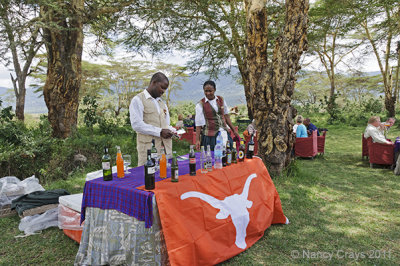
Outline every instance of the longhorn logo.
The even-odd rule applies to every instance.
[[[252,179],[258,176],[255,174],[251,174],[247,179],[244,186],[243,190],[241,194],[234,194],[225,198],[224,200],[219,200],[209,195],[200,192],[194,191],[190,191],[185,193],[181,195],[181,200],[189,198],[198,198],[206,202],[215,208],[220,210],[216,216],[217,219],[226,219],[230,215],[234,226],[236,230],[236,240],[235,242],[236,246],[242,249],[245,249],[247,245],[245,241],[246,235],[246,230],[249,223],[250,219],[249,213],[247,209],[251,208],[253,203],[252,201],[247,200],[250,184]]]

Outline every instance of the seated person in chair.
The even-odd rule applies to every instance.
[[[365,138],[372,137],[373,142],[377,143],[392,144],[392,142],[388,141],[385,137],[380,129],[381,122],[379,116],[373,116],[369,118],[368,123],[368,124],[365,130],[364,135]]]
[[[296,133],[296,137],[299,138],[303,138],[308,137],[307,130],[304,124],[303,123],[303,117],[300,115],[299,115],[296,120],[297,124]]]
[[[311,135],[312,131],[318,130],[317,131],[317,136],[320,136],[320,134],[317,127],[313,124],[311,122],[309,118],[305,118],[304,120],[304,124],[307,128],[307,131],[308,135]]]
[[[246,138],[252,136],[250,135],[254,135],[255,137],[256,133],[255,121],[253,118],[252,122],[251,122],[243,133],[244,137]]]
[[[379,130],[386,136],[387,133],[394,124],[395,122],[395,118],[393,117],[391,117],[387,119],[386,122],[380,124]]]
[[[176,124],[175,123],[175,128],[179,129],[183,127],[184,125],[183,119],[183,115],[181,114],[178,115],[178,120]]]

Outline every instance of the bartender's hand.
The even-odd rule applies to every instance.
[[[196,145],[195,146],[196,150],[200,150],[200,144],[201,146],[200,140],[196,140]]]
[[[234,135],[240,140],[241,139],[239,134],[235,129],[234,131]]]
[[[160,133],[160,137],[164,138],[165,139],[171,138],[173,136],[173,132],[171,130],[167,129],[162,129]]]

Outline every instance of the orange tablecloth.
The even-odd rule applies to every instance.
[[[263,236],[265,230],[272,224],[286,224],[287,220],[283,213],[279,196],[266,168],[260,159],[255,157],[252,159],[204,174],[197,170],[197,176],[191,176],[187,175],[181,176],[178,183],[173,183],[168,179],[156,183],[155,193],[170,262],[174,265],[211,265],[216,264],[234,256],[248,248]]]

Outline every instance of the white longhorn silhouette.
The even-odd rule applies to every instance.
[[[236,240],[235,242],[236,246],[242,249],[245,249],[247,245],[245,240],[246,236],[246,230],[249,223],[250,219],[249,213],[247,209],[252,207],[253,202],[248,200],[247,199],[251,180],[258,176],[255,174],[251,174],[247,179],[244,186],[243,190],[241,194],[234,194],[225,198],[224,200],[219,200],[209,195],[200,192],[194,191],[190,191],[185,193],[181,195],[181,200],[187,199],[192,197],[201,199],[209,204],[213,207],[220,210],[216,216],[217,219],[226,219],[230,215],[234,226],[236,230]]]

